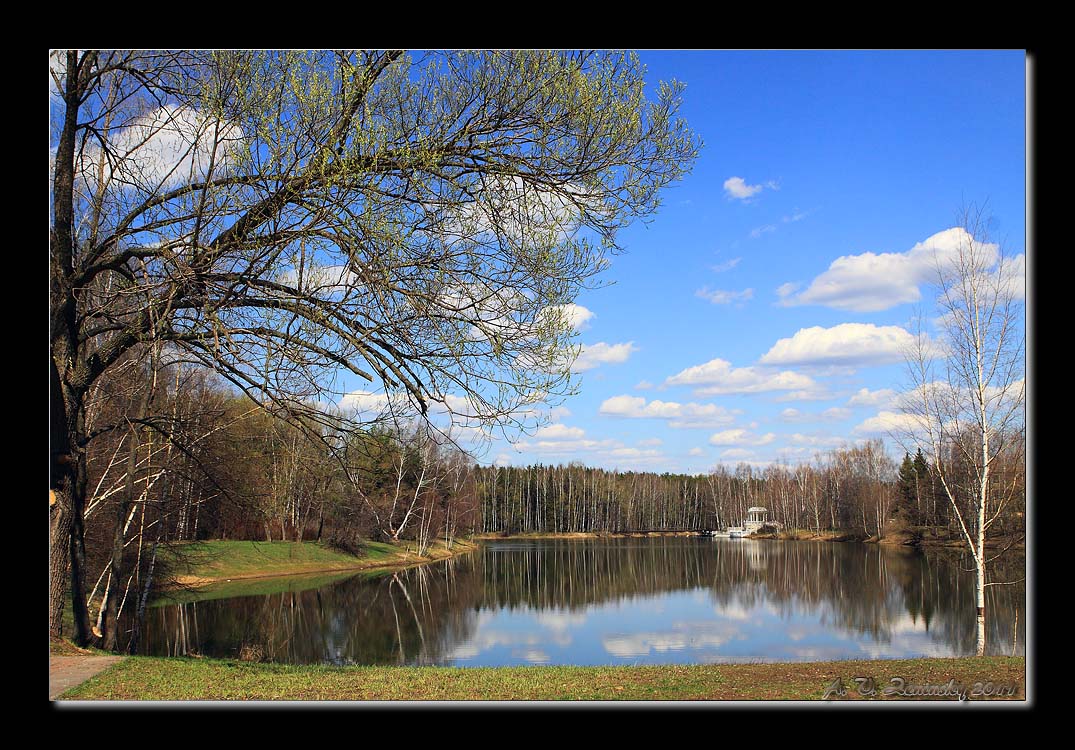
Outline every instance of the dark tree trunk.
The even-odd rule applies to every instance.
[[[75,145],[78,111],[84,80],[80,80],[93,66],[96,53],[87,53],[80,67],[77,53],[70,50],[67,54],[67,89],[64,93],[66,108],[63,129],[57,145],[53,191],[54,224],[50,237],[50,355],[51,455],[50,500],[56,503],[50,507],[50,633],[59,635],[65,596],[62,571],[68,571],[75,626],[75,641],[79,646],[87,645],[91,636],[85,598],[84,508],[86,495],[86,459],[82,443],[84,432],[83,398],[85,393],[86,372],[79,370],[79,335],[76,293],[72,282],[75,270],[75,243],[73,198]]]

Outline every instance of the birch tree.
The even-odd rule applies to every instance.
[[[66,590],[72,595],[77,643],[88,642],[83,531],[86,497],[87,393],[136,345],[160,346],[169,361],[210,368],[260,406],[316,433],[320,425],[333,434],[367,425],[365,417],[347,421],[335,406],[358,381],[371,393],[395,394],[423,419],[435,413],[474,426],[520,427],[532,419],[534,403],[555,401],[572,390],[571,365],[576,352],[567,307],[607,264],[622,227],[657,210],[660,190],[689,170],[700,143],[677,114],[682,85],[662,83],[647,100],[643,65],[631,54],[510,51],[412,54],[397,51],[277,52],[66,51],[50,52],[50,150],[52,223],[50,237],[50,633],[58,634]]]
[[[920,325],[914,348],[906,357],[911,386],[903,395],[907,436],[927,453],[929,465],[953,515],[974,564],[977,630],[976,654],[985,654],[985,588],[1008,582],[990,581],[986,545],[990,528],[1013,501],[1020,484],[997,480],[998,461],[1014,449],[1021,453],[1025,440],[1025,347],[1023,258],[1006,256],[999,245],[989,241],[988,224],[982,210],[972,207],[963,210],[954,248],[935,254],[935,289],[939,314],[936,341],[931,340]]]

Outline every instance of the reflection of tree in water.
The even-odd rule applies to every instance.
[[[578,610],[595,604],[674,591],[707,589],[719,608],[756,608],[765,605],[785,619],[806,614],[818,617],[818,623],[865,635],[884,644],[909,625],[929,630],[934,640],[946,644],[954,653],[974,653],[974,593],[969,571],[945,551],[922,552],[874,545],[750,541],[730,542],[662,537],[644,540],[514,542],[487,546],[482,558],[486,607]],[[1016,609],[1023,610],[1024,585],[990,587],[989,600],[991,631],[987,641],[989,653],[1011,653]],[[1016,580],[1022,573],[998,566],[993,574],[997,580]],[[1025,623],[1018,622],[1017,653],[1022,653]]]
[[[356,577],[318,589],[188,603],[158,607],[148,616],[142,652],[166,655],[200,655],[229,658],[260,658],[274,662],[358,664],[435,663],[456,643],[471,636],[476,606],[480,593],[480,577],[474,574],[473,554],[431,565],[413,568],[371,579]]]
[[[145,653],[257,658],[290,663],[423,664],[443,663],[456,646],[474,637],[479,610],[580,610],[591,606],[678,591],[706,590],[719,610],[763,608],[785,619],[816,617],[819,624],[887,643],[909,627],[929,629],[932,639],[953,653],[973,653],[975,637],[973,582],[955,554],[943,552],[920,553],[871,545],[655,538],[610,540],[514,542],[489,544],[477,553],[372,579],[356,577],[317,589],[158,607],[148,619],[144,647]],[[1016,611],[1023,612],[1023,584],[989,588],[989,653],[1011,653]],[[1014,580],[1022,575],[1015,565],[995,569],[994,580]],[[1017,654],[1023,652],[1024,617],[1019,617]]]

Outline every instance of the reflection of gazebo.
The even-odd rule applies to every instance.
[[[748,533],[752,533],[767,522],[767,516],[768,512],[766,508],[762,507],[750,507],[747,511],[747,518],[744,524],[744,530]]]

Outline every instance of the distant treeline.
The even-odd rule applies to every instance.
[[[743,462],[733,469],[719,466],[704,475],[609,471],[572,464],[565,466],[481,467],[476,470],[482,532],[491,533],[524,533],[617,532],[721,529],[743,523],[751,506],[766,507],[769,519],[784,529],[841,530],[882,537],[893,523],[901,527],[929,526],[956,529],[957,519],[921,452],[905,456],[898,468],[878,439],[860,445],[816,455],[812,463],[793,466],[776,464],[759,469]],[[1017,455],[1001,463],[995,482],[1000,492],[1014,483],[1019,486],[1018,500],[1008,506],[998,529],[1021,530],[1025,499],[1023,489],[1023,464]]]

